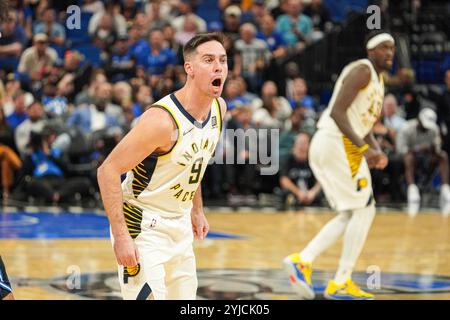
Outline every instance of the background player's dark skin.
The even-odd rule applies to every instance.
[[[386,166],[388,161],[387,157],[380,149],[371,131],[364,139],[357,136],[353,130],[347,117],[346,112],[360,90],[369,84],[371,77],[371,70],[365,65],[361,65],[356,67],[348,74],[344,80],[340,91],[332,108],[331,116],[339,128],[356,146],[360,147],[367,143],[371,147],[363,153],[370,168],[382,169]],[[388,71],[391,67],[395,48],[393,43],[385,41],[373,49],[368,50],[368,58],[372,63],[377,73],[379,74],[384,71]]]

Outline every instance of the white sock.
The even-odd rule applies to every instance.
[[[371,226],[374,218],[376,209],[374,203],[363,209],[354,210],[350,220],[345,231],[343,243],[343,247],[338,269],[336,273],[334,281],[338,284],[343,284],[347,279],[351,277],[354,266],[361,252]]]
[[[351,212],[339,212],[337,216],[328,222],[313,239],[309,243],[304,250],[300,252],[300,257],[304,262],[311,263],[325,250],[339,239],[344,232],[346,228],[351,216]]]

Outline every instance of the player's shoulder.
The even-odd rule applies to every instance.
[[[371,63],[368,59],[360,59],[348,64],[346,68],[348,69],[346,73],[346,77],[352,81],[357,87],[361,88],[365,88],[370,82],[372,76]]]

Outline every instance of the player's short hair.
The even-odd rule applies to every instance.
[[[216,32],[212,32],[214,33],[204,33],[198,34],[195,36],[184,45],[183,50],[183,57],[185,61],[191,55],[196,52],[197,47],[204,43],[211,41],[216,41],[224,45],[224,36],[222,33]]]
[[[5,21],[8,19],[10,12],[7,0],[0,0],[0,23]]]

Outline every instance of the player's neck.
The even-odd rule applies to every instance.
[[[374,61],[372,59],[368,58],[371,63],[372,63],[373,67],[375,70],[377,74],[378,78],[380,78],[380,74],[384,71],[380,68],[378,68]]]
[[[213,99],[212,97],[207,96],[195,87],[187,84],[185,86],[175,93],[176,98],[177,98],[189,114],[191,114],[198,122],[203,122],[208,116]]]

